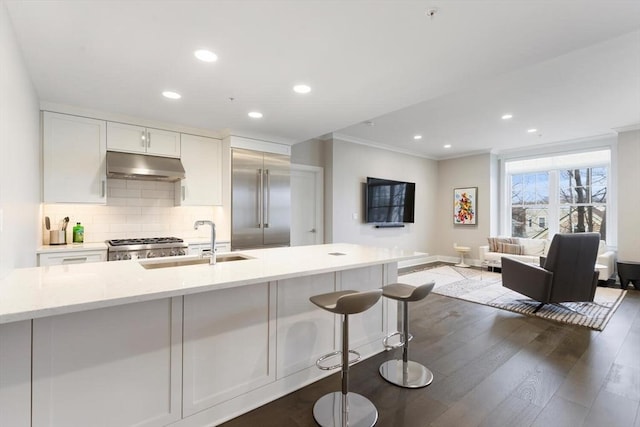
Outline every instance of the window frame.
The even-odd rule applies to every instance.
[[[589,164],[589,166],[581,165],[577,168],[584,168],[607,167],[607,199],[605,204],[607,233],[606,240],[608,246],[614,248],[617,244],[617,172],[616,168],[617,150],[617,138],[609,136],[608,137],[563,144],[559,144],[552,150],[548,148],[540,148],[503,153],[498,157],[499,165],[499,209],[498,234],[508,236],[512,235],[511,220],[511,195],[511,175],[523,173],[529,173],[523,170],[512,174],[507,173],[507,164],[511,161],[540,159],[605,150],[610,152],[609,161],[595,162]],[[574,205],[561,205],[559,198],[559,179],[560,172],[550,173],[549,180],[549,211],[546,221],[548,228],[548,238],[559,232],[559,222],[555,220],[559,215],[561,206],[576,206]],[[541,171],[543,169],[538,168],[528,172]],[[548,169],[558,171],[566,168]]]

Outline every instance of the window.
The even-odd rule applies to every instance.
[[[512,237],[548,238],[557,233],[599,232],[602,239],[606,240],[607,215],[610,157],[610,149],[597,151],[531,159],[507,161],[505,165],[505,186],[510,195],[509,211],[503,218],[508,219]]]

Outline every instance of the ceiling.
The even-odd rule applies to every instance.
[[[294,144],[326,134],[437,159],[481,152],[506,150],[610,134],[616,129],[640,125],[640,1],[597,0],[421,1],[292,0],[288,1],[139,1],[95,0],[73,1],[5,0],[17,38],[40,100],[188,126]],[[198,48],[212,49],[220,58],[214,63],[201,63],[192,54]],[[298,83],[310,84],[312,91],[304,96],[291,90]],[[166,89],[181,93],[181,100],[168,100],[160,94]],[[262,119],[250,119],[246,113],[257,110],[264,114]],[[500,119],[506,112],[514,115],[509,121]],[[435,8],[437,12],[430,18],[426,12]]]

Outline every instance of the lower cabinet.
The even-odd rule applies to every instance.
[[[143,427],[164,426],[181,418],[182,298],[171,298],[37,319],[33,320],[32,381],[32,426],[138,426]]]
[[[38,253],[38,266],[44,266],[82,263],[107,261],[107,249],[103,250],[73,251],[66,252]]]
[[[278,281],[277,320],[277,355],[287,355],[287,357],[278,357],[277,370],[277,375],[279,379],[313,366],[318,358],[334,349],[336,340],[334,315],[320,309],[309,301],[309,296],[333,292],[335,288],[335,272],[317,275],[283,280]]]
[[[185,417],[225,401],[241,395],[275,380],[275,311],[269,308],[275,306],[275,286],[269,283],[259,284],[219,290],[184,297],[183,394],[183,411]]]
[[[314,366],[317,359],[324,354],[341,349],[342,329],[341,317],[317,307],[308,300],[310,296],[341,290],[349,290],[364,291],[383,287],[383,265],[282,280],[278,281],[277,306],[277,380]],[[351,350],[361,346],[364,353],[370,353],[369,346],[376,348],[386,334],[385,301],[381,298],[371,309],[349,317],[349,338]],[[335,364],[341,362],[337,356],[325,364]]]

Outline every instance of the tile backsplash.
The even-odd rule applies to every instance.
[[[70,218],[67,229],[67,242],[72,243],[72,228],[79,221],[84,227],[84,242],[101,242],[112,239],[171,236],[182,238],[186,240],[205,239],[210,236],[210,230],[207,226],[194,231],[193,225],[196,220],[203,219],[214,220],[219,240],[229,240],[230,235],[228,215],[221,206],[208,206],[186,207],[174,206],[174,183],[118,179],[107,179],[107,205],[63,204],[43,204],[43,216],[50,216],[51,229],[59,229],[65,216]],[[49,244],[49,234],[44,227],[43,219],[43,244]]]

